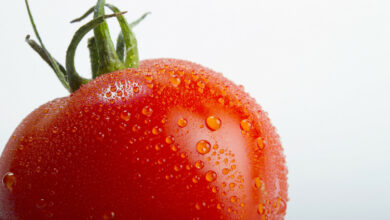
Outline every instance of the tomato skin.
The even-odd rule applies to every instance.
[[[4,182],[0,187],[0,219],[176,219],[283,219],[286,210],[287,194],[287,170],[279,137],[264,111],[242,89],[226,79],[222,75],[190,62],[170,59],[144,60],[138,69],[130,69],[103,75],[87,84],[68,97],[60,98],[43,105],[29,115],[19,126],[10,139],[0,159],[0,174]]]

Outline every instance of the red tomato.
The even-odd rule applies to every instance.
[[[88,83],[68,97],[60,98],[43,105],[29,115],[19,126],[10,139],[0,159],[0,173],[3,183],[0,187],[0,219],[57,219],[213,219],[284,219],[287,197],[287,172],[285,160],[279,138],[266,113],[243,90],[219,74],[201,66],[189,62],[169,59],[144,60],[138,69],[129,69],[104,75]]]

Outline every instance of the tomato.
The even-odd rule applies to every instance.
[[[60,98],[43,105],[31,113],[18,127],[8,142],[0,160],[0,173],[3,183],[0,189],[0,219],[180,219],[284,219],[287,199],[287,185],[285,160],[279,138],[267,115],[255,101],[238,86],[226,79],[220,74],[191,62],[169,59],[144,60],[137,69],[128,69],[103,75],[85,85],[68,97]]]
[[[172,59],[156,59],[139,62],[136,40],[130,28],[140,20],[129,25],[118,8],[101,0],[77,21],[94,12],[94,19],[81,27],[76,33],[68,48],[65,68],[52,57],[44,47],[33,20],[27,0],[25,0],[31,22],[40,44],[27,37],[27,42],[51,67],[66,89],[71,92],[70,96],[56,99],[41,106],[26,117],[10,138],[0,158],[0,220],[83,219],[181,219],[222,219],[227,220],[244,219],[248,220],[257,219],[282,220],[286,212],[287,192],[287,169],[279,138],[267,115],[243,89],[212,70],[187,61]],[[94,29],[94,37],[89,40],[93,79],[87,80],[78,75],[74,66],[74,57],[77,46],[83,37]],[[115,51],[104,18],[117,17],[122,31]],[[104,7],[109,7],[115,14],[105,16]]]

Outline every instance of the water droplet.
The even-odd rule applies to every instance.
[[[46,207],[47,205],[47,204],[46,200],[42,198],[43,199],[38,200],[37,204],[36,202],[36,207],[40,209],[42,209]]]
[[[206,124],[209,129],[213,131],[214,131],[218,130],[221,126],[221,120],[217,117],[213,116],[209,116],[206,120]]]
[[[196,210],[200,210],[201,209],[201,205],[197,202],[195,205]]]
[[[207,172],[205,176],[205,178],[208,182],[212,182],[216,180],[217,176],[217,175],[213,170],[212,172],[211,170]]]
[[[183,151],[180,155],[182,159],[183,159],[187,158],[187,154],[184,152]]]
[[[171,144],[174,143],[175,140],[174,137],[170,136],[167,136],[165,140],[167,144]]]
[[[196,161],[195,166],[197,169],[202,169],[204,166],[204,162],[200,160],[198,161]]]
[[[178,150],[177,146],[174,144],[173,144],[170,146],[172,151],[175,152],[179,151]]]
[[[159,127],[157,126],[153,128],[152,131],[153,134],[156,135],[160,134],[162,131],[163,130]]]
[[[256,177],[255,180],[255,188],[259,189],[264,190],[265,186],[263,181],[258,177]]]
[[[248,119],[245,119],[241,121],[240,126],[242,130],[246,131],[250,131],[250,130],[252,126]]]
[[[205,88],[205,83],[201,81],[198,81],[197,84],[198,87],[202,89]]]
[[[167,123],[168,120],[166,116],[163,116],[162,120],[161,121],[162,125],[163,124]]]
[[[197,183],[199,182],[199,177],[197,176],[195,176],[192,178],[192,182],[196,184]]]
[[[231,202],[234,203],[238,201],[238,197],[236,196],[232,196],[230,199]]]
[[[115,86],[111,86],[110,89],[111,92],[113,92],[117,91],[117,88]]]
[[[170,79],[170,83],[175,86],[179,86],[181,82],[181,80],[179,78],[175,77],[171,77]]]
[[[135,132],[136,132],[140,130],[141,128],[139,125],[135,124],[134,126],[133,124],[132,131]]]
[[[108,212],[103,215],[103,220],[105,220],[114,219],[115,217],[115,213],[112,211]]]
[[[147,75],[146,74],[145,79],[150,82],[151,81],[153,80],[153,76],[151,75]]]
[[[259,136],[256,140],[257,146],[261,151],[264,147],[264,143],[262,138],[260,137]]]
[[[48,218],[52,218],[54,215],[51,211],[45,210],[43,212],[46,217]]]
[[[177,172],[181,170],[182,169],[182,165],[174,165],[174,170]]]
[[[57,134],[58,132],[58,128],[57,127],[53,127],[52,132],[53,134]]]
[[[142,110],[142,114],[144,114],[146,116],[150,117],[151,116],[153,112],[152,108],[148,107],[150,106],[145,106]]]
[[[226,175],[231,171],[229,169],[225,168],[223,170],[222,168],[222,172],[225,176]]]
[[[54,202],[52,201],[50,201],[48,205],[48,207],[53,207],[54,206]]]
[[[211,147],[209,142],[204,140],[202,140],[198,142],[196,146],[196,148],[198,152],[199,153],[203,155],[209,153],[210,151],[210,149]]]
[[[127,121],[129,121],[131,117],[131,114],[126,110],[122,112],[120,116],[122,120]]]
[[[259,204],[258,207],[257,211],[259,215],[260,214],[264,214],[265,209],[264,211],[264,205],[263,204]]]
[[[177,123],[178,123],[179,127],[184,128],[182,127],[186,127],[187,123],[187,120],[183,118],[182,118],[180,119],[179,119]]]
[[[8,172],[3,176],[3,180],[2,180],[4,185],[8,190],[12,192],[13,189],[16,183],[16,178],[14,174],[15,173],[10,172]]]
[[[281,214],[285,212],[286,208],[286,202],[282,199],[279,197],[278,197],[275,202],[274,202],[272,206],[273,210],[273,213],[277,214]]]

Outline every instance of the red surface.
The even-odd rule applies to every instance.
[[[287,171],[282,148],[278,136],[264,111],[240,88],[217,73],[198,65],[185,61],[160,59],[143,61],[137,70],[126,70],[104,75],[84,86],[69,97],[60,98],[43,105],[29,115],[18,127],[7,144],[0,161],[0,174],[4,182],[0,187],[0,219],[149,219],[284,219],[287,197]]]

